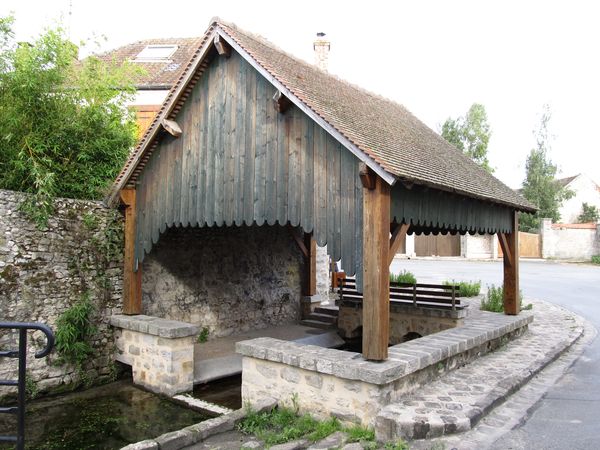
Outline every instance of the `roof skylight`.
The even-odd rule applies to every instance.
[[[168,61],[171,56],[175,53],[179,46],[176,45],[162,44],[156,45],[147,45],[136,57],[134,61],[143,62],[164,62]]]

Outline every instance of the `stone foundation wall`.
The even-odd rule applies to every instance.
[[[108,325],[108,316],[120,312],[122,281],[121,232],[122,226],[119,212],[107,209],[99,202],[57,199],[55,216],[50,218],[47,229],[41,231],[20,212],[19,208],[25,197],[22,193],[0,190],[0,321],[39,322],[47,324],[55,331],[58,317],[81,298],[87,292],[95,308],[94,323],[96,330],[91,343],[96,353],[84,366],[84,376],[92,383],[108,379],[113,371],[113,331]],[[28,375],[41,392],[68,386],[80,380],[81,373],[69,365],[60,364],[55,350],[45,359],[33,359],[33,353],[44,346],[45,339],[42,333],[30,333],[28,353]],[[17,379],[17,360],[3,358],[0,362],[0,379]],[[1,331],[0,336],[0,349],[17,349],[17,334]],[[15,390],[10,388],[0,388],[0,397],[14,394]]]
[[[461,308],[454,311],[448,309],[416,308],[410,305],[402,305],[392,303],[390,313],[390,330],[389,345],[394,345],[407,341],[406,336],[410,333],[416,333],[421,337],[463,325],[467,310]],[[342,304],[339,309],[338,322],[338,329],[342,337],[350,339],[362,336],[362,317],[363,311],[360,305],[349,306]]]
[[[115,327],[116,360],[131,366],[134,383],[154,392],[170,396],[192,390],[194,378],[194,345],[198,331],[197,327],[189,324],[142,315],[132,316],[117,315],[111,317],[110,324]]]
[[[209,339],[297,321],[300,316],[301,285],[304,268],[303,260],[300,252],[286,228],[278,226],[245,227],[167,229],[143,263],[142,287],[143,293],[143,314],[196,324],[200,329],[207,328]]]

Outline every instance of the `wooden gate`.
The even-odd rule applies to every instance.
[[[539,234],[533,233],[519,232],[519,256],[522,258],[541,258],[541,243]],[[502,249],[498,243],[498,257],[501,258],[503,257]]]
[[[438,235],[419,235],[415,236],[415,252],[416,256],[460,256],[460,234],[453,235],[449,234],[445,235],[440,234]]]

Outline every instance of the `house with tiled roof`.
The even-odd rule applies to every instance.
[[[146,130],[172,87],[179,78],[183,70],[200,44],[202,37],[190,37],[186,38],[161,38],[141,40],[120,47],[97,56],[102,60],[113,63],[120,64],[130,62],[143,69],[134,82],[135,87],[137,91],[131,105],[135,109],[141,135]]]
[[[579,217],[582,213],[582,204],[586,203],[590,206],[594,206],[600,211],[600,186],[591,178],[585,174],[581,173],[576,175],[556,180],[561,185],[573,193],[572,197],[564,201],[559,209],[560,217],[560,222],[566,224],[572,224],[577,223]]]
[[[353,280],[360,317],[362,363],[383,376],[387,384],[397,373],[371,362],[387,360],[390,337],[390,263],[406,234],[496,234],[503,249],[504,303],[506,315],[519,315],[519,281],[518,213],[536,211],[535,207],[446,141],[398,103],[351,84],[285,52],[264,39],[228,23],[214,19],[153,120],[115,180],[105,202],[125,213],[123,312],[128,316],[149,315],[193,323],[202,330],[211,319],[211,333],[223,336],[249,329],[268,317],[270,321],[297,320],[303,300],[315,296],[316,248],[326,246],[329,254]],[[194,380],[188,371],[184,376],[166,377],[182,385],[168,387],[171,392]],[[444,299],[447,311],[458,315],[454,296]],[[234,323],[226,329],[219,328],[221,322]],[[146,380],[150,379],[144,368],[139,376]],[[189,362],[182,371],[195,368]],[[419,308],[411,299],[409,308]]]

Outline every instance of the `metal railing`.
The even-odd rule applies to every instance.
[[[17,450],[23,450],[25,447],[25,413],[26,391],[26,368],[27,346],[27,330],[38,330],[43,332],[46,336],[47,342],[45,348],[35,354],[35,358],[42,358],[48,355],[52,349],[54,344],[54,335],[51,329],[46,325],[39,323],[0,322],[0,329],[10,329],[19,331],[19,346],[18,350],[8,350],[0,351],[0,357],[14,358],[18,358],[18,380],[0,380],[0,386],[9,386],[18,387],[17,406],[5,407],[0,407],[0,413],[11,414],[17,414],[17,435],[0,436],[0,442],[15,442]]]

